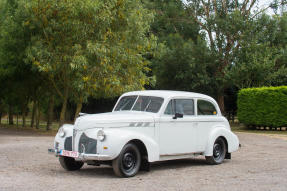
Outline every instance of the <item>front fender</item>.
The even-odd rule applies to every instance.
[[[64,143],[66,138],[72,136],[73,136],[73,128],[74,126],[70,124],[65,124],[60,128],[63,128],[65,132],[65,136],[64,137],[60,137],[58,132],[56,135],[54,141],[54,147],[55,149],[57,144],[57,149],[64,149]]]
[[[106,134],[106,138],[103,142],[99,142],[99,146],[98,148],[100,153],[102,154],[111,156],[112,159],[116,158],[120,153],[122,149],[129,141],[137,139],[138,140],[142,141],[145,146],[147,150],[148,156],[148,161],[151,162],[159,160],[159,147],[158,145],[152,138],[145,135],[131,130],[110,128],[104,130],[105,134]],[[107,147],[107,150],[102,148]]]
[[[214,128],[213,131],[210,132],[209,137],[205,150],[204,155],[207,156],[212,156],[213,154],[213,146],[217,138],[222,136],[223,137],[226,139],[228,146],[228,153],[234,152],[234,151],[238,150],[239,146],[239,140],[237,136],[231,131],[222,126],[223,127],[219,126]]]

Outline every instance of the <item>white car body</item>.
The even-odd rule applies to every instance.
[[[218,105],[214,99],[206,95],[196,93],[176,91],[172,91],[150,90],[151,91],[136,91],[123,94],[118,100],[116,106],[123,96],[154,96],[163,98],[162,104],[158,112],[154,113],[142,111],[115,111],[116,105],[112,112],[99,114],[86,114],[77,118],[74,125],[63,125],[60,132],[55,136],[55,148],[53,152],[59,155],[60,150],[71,150],[79,153],[74,160],[85,162],[94,161],[110,161],[117,158],[126,144],[133,141],[145,146],[140,148],[145,150],[148,162],[187,158],[198,155],[213,156],[213,148],[215,140],[219,137],[223,137],[226,142],[228,154],[239,149],[239,141],[237,136],[231,131],[230,126],[226,118],[222,116]],[[168,104],[172,99],[192,99],[194,104],[194,115],[183,115],[183,117],[174,119],[174,115],[164,114]],[[205,100],[213,104],[216,110],[212,115],[199,115],[197,109],[198,100]],[[80,138],[83,133],[89,138],[96,141],[94,145],[95,146],[94,153],[86,153],[85,144],[79,145]],[[100,141],[98,137],[99,130],[104,133],[104,140]],[[65,141],[68,137],[70,139],[65,146]]]

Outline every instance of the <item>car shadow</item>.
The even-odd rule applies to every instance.
[[[204,166],[208,165],[205,160],[206,159],[179,159],[177,160],[163,161],[151,163],[150,167],[150,171],[161,171],[173,169],[177,169],[189,167],[194,166]],[[81,170],[72,172],[73,174],[85,177],[107,178],[108,177],[113,178],[117,178],[114,174],[112,167],[107,165],[95,166],[89,166],[85,165]],[[149,173],[146,171],[139,171],[138,175],[140,176]]]
[[[205,159],[178,159],[176,160],[164,161],[156,162],[151,164],[151,170],[161,170],[172,169],[176,169],[188,167],[195,166],[203,166],[208,165]]]
[[[76,173],[78,175],[86,177],[106,178],[108,177],[112,178],[115,177],[112,167],[107,165],[95,166],[89,166],[85,165],[83,168],[78,171],[73,172]]]

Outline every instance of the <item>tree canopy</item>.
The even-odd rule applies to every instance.
[[[287,81],[287,17],[286,13],[277,14],[281,6],[285,5],[286,1],[275,1],[265,7],[259,7],[258,3],[262,0],[227,0],[188,0],[184,2],[176,0],[111,0],[105,1],[91,0],[56,1],[50,0],[0,0],[0,119],[3,113],[8,113],[12,120],[12,116],[22,114],[24,122],[27,114],[31,115],[33,127],[35,115],[37,124],[42,113],[49,123],[55,115],[63,124],[67,116],[69,120],[75,118],[81,110],[83,103],[88,102],[88,98],[113,98],[126,91],[146,89],[161,89],[182,90],[204,93],[215,97],[224,113],[224,101],[227,95],[226,91],[249,87],[272,86],[286,85]],[[267,8],[275,10],[275,14],[271,15],[266,13]]]

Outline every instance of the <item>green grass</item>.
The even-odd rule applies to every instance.
[[[22,118],[19,117],[18,120],[18,126],[17,124],[17,120],[15,116],[13,121],[14,123],[13,127],[22,128]],[[40,120],[39,127],[40,130],[46,130],[46,128],[47,122],[43,120]],[[51,128],[51,130],[58,130],[59,126],[59,123],[57,122],[53,122]],[[1,125],[6,126],[11,126],[7,124],[9,123],[8,122],[7,118],[2,118],[1,123]],[[31,119],[30,118],[26,118],[26,123],[25,128],[29,128],[31,123]],[[35,128],[36,122],[35,120],[34,124],[34,128]],[[73,122],[66,122],[70,124]]]
[[[46,135],[55,136],[57,132],[57,130],[53,129],[52,129],[48,131],[44,128],[40,128],[38,129],[29,127],[25,127],[13,125],[1,124],[0,127],[0,129],[12,130],[13,131],[22,132],[28,134],[34,135],[37,134],[42,135]]]
[[[238,123],[230,123],[232,131],[239,132],[253,133],[264,134],[276,134],[287,135],[287,130],[281,130],[283,131],[277,130],[268,130],[254,129],[250,129],[243,125]]]
[[[47,122],[41,120],[39,124],[39,129],[35,129],[37,128],[35,126],[36,122],[34,122],[34,127],[32,128],[30,127],[31,121],[31,119],[27,118],[25,127],[22,127],[22,118],[18,118],[18,126],[17,124],[17,120],[15,116],[13,121],[14,123],[13,125],[9,125],[8,122],[7,118],[2,118],[0,128],[7,129],[9,129],[17,131],[29,132],[33,134],[37,134],[50,135],[55,135],[57,132],[59,127],[59,123],[57,122],[53,122],[50,130],[48,132],[46,129]]]
[[[46,122],[44,121],[40,121],[39,129],[33,128],[30,127],[31,120],[28,118],[27,118],[25,127],[22,127],[22,119],[19,118],[18,121],[18,127],[17,125],[17,121],[14,117],[14,125],[8,125],[8,122],[6,118],[5,118],[1,120],[1,123],[0,128],[11,129],[11,130],[22,131],[47,135],[55,135],[57,132],[59,127],[59,123],[57,122],[53,122],[52,125],[51,130],[47,131],[46,128]],[[245,126],[242,124],[240,124],[237,122],[233,123],[230,123],[232,131],[239,132],[253,133],[264,134],[276,134],[287,135],[287,130],[279,131],[281,130],[265,130],[253,129],[249,129]]]

